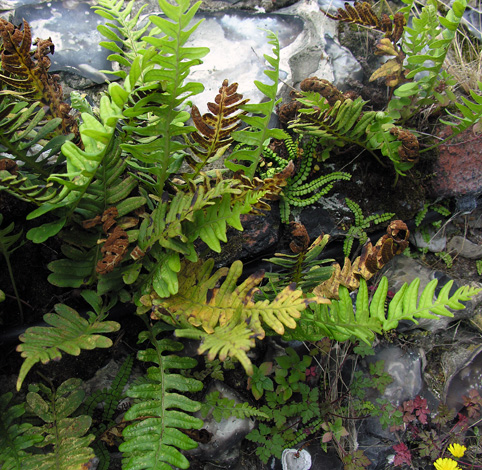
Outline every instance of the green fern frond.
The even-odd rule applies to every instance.
[[[394,91],[395,98],[390,101],[388,110],[397,120],[401,117],[405,120],[412,116],[421,107],[444,101],[436,89],[441,82],[451,79],[442,69],[446,57],[456,33],[467,5],[465,0],[456,0],[448,11],[445,17],[439,16],[437,3],[432,1],[423,6],[419,16],[414,16],[411,27],[405,26],[402,46],[407,58],[406,68],[409,72],[406,78],[411,79],[421,72],[426,73],[416,80],[402,85]],[[455,100],[453,93],[449,98]]]
[[[211,412],[213,417],[219,423],[222,419],[226,419],[233,417],[240,419],[250,418],[251,417],[269,419],[268,415],[254,407],[251,406],[247,403],[236,403],[234,399],[230,399],[221,395],[219,391],[215,391],[206,395],[201,406],[201,414],[204,419]]]
[[[40,205],[56,197],[59,191],[59,188],[54,188],[53,183],[43,184],[30,184],[28,178],[25,176],[13,175],[7,171],[3,170],[0,170],[0,191],[5,191],[21,200],[35,204]]]
[[[280,267],[282,271],[276,272],[266,272],[265,277],[272,282],[261,287],[262,293],[270,298],[274,297],[277,291],[281,290],[292,282],[296,282],[297,286],[305,292],[309,292],[315,287],[324,281],[330,278],[332,271],[332,266],[323,266],[323,264],[334,262],[330,259],[318,259],[329,239],[329,235],[321,235],[306,250],[299,253],[292,254],[276,253],[275,257],[264,260]],[[276,291],[272,287],[274,284]]]
[[[267,192],[262,188],[253,190],[243,184],[239,179],[222,179],[221,174],[214,180],[204,175],[195,182],[190,182],[188,190],[177,192],[171,199],[166,194],[159,205],[141,225],[138,238],[139,248],[144,252],[150,252],[142,262],[150,274],[140,279],[144,284],[142,290],[147,293],[153,288],[159,297],[166,297],[178,293],[178,275],[182,256],[191,261],[198,261],[194,244],[197,239],[202,240],[211,250],[221,252],[221,242],[227,242],[226,231],[228,226],[243,231],[240,218],[242,214],[248,213],[251,209]],[[154,257],[155,263],[151,264]]]
[[[32,424],[28,423],[18,423],[17,420],[25,414],[25,403],[13,405],[10,404],[13,394],[10,392],[0,396],[0,468],[7,470],[20,470],[28,468],[26,465],[29,455],[26,450],[44,440],[42,435],[32,432]]]
[[[98,25],[97,30],[109,41],[103,41],[98,44],[114,53],[108,56],[108,60],[114,61],[129,69],[133,64],[137,57],[141,57],[147,53],[146,46],[140,39],[150,27],[150,23],[148,20],[141,28],[137,29],[142,11],[147,7],[147,3],[143,5],[133,17],[131,15],[135,0],[131,0],[125,7],[125,0],[99,0],[97,5],[93,7],[96,13],[109,21],[106,25]],[[124,79],[128,76],[125,70],[117,70],[115,71],[104,71],[104,73],[114,74]]]
[[[254,82],[256,86],[269,100],[258,104],[247,104],[241,107],[241,109],[254,114],[253,116],[242,116],[241,119],[249,126],[247,130],[233,132],[232,136],[234,140],[245,145],[231,154],[225,161],[225,166],[233,171],[243,171],[251,180],[254,176],[260,160],[263,149],[263,145],[269,138],[282,139],[286,137],[286,133],[280,129],[269,129],[268,127],[271,116],[276,106],[281,101],[276,99],[278,89],[280,50],[278,38],[273,32],[267,30],[268,43],[272,45],[273,57],[266,54],[263,56],[272,68],[264,71],[264,74],[273,82],[269,85],[258,81]]]
[[[4,152],[13,156],[15,160],[19,160],[25,163],[25,167],[46,179],[52,170],[45,162],[47,158],[51,158],[59,153],[61,145],[72,137],[66,136],[60,136],[52,137],[52,133],[58,128],[62,120],[58,117],[45,122],[45,112],[37,101],[31,104],[21,101],[16,102],[5,96],[0,96],[0,152]],[[41,150],[34,149],[35,144],[41,144]],[[44,143],[44,139],[48,139],[48,143]]]
[[[46,424],[33,428],[32,432],[38,433],[44,437],[43,441],[36,445],[45,449],[47,453],[32,454],[25,468],[35,468],[39,470],[69,470],[86,465],[94,456],[93,450],[88,446],[95,437],[91,434],[85,436],[90,427],[92,420],[90,416],[82,415],[74,417],[70,416],[80,407],[85,394],[80,388],[82,381],[79,379],[71,378],[61,384],[56,390],[52,390],[42,385],[32,385],[26,399],[31,411]]]
[[[441,120],[441,122],[452,127],[452,134],[450,138],[463,132],[472,126],[480,122],[482,117],[482,94],[477,94],[474,90],[470,90],[470,94],[473,101],[470,100],[462,96],[463,103],[457,102],[455,104],[460,112],[461,116],[448,112],[447,113],[456,120],[454,122]],[[482,93],[482,81],[478,81],[477,84],[480,93]]]
[[[291,339],[300,339],[314,341],[326,336],[339,341],[345,341],[351,339],[359,339],[370,345],[376,334],[396,328],[401,320],[409,320],[417,324],[416,318],[438,318],[438,316],[453,316],[449,309],[459,310],[466,307],[459,302],[468,301],[482,290],[465,286],[460,288],[450,297],[450,290],[454,281],[446,283],[434,301],[435,289],[438,281],[434,278],[419,295],[420,279],[415,279],[410,285],[404,284],[391,301],[387,312],[385,306],[388,290],[388,279],[383,277],[370,301],[365,279],[360,279],[360,286],[356,299],[355,310],[348,289],[341,285],[339,295],[341,300],[333,300],[330,305],[322,304],[310,304],[310,308],[305,311],[302,318],[298,323],[297,329],[286,333],[285,337]]]
[[[364,245],[368,240],[368,236],[365,230],[369,228],[372,225],[376,225],[384,223],[392,219],[395,214],[393,213],[372,214],[368,216],[364,216],[360,206],[354,201],[348,198],[344,198],[348,207],[352,212],[355,218],[354,223],[349,229],[347,233],[344,242],[343,249],[345,257],[348,258],[351,252],[351,249],[355,238],[357,238],[360,245]]]
[[[302,296],[302,290],[295,290],[295,285],[291,284],[281,291],[272,301],[266,300],[255,301],[254,297],[264,276],[263,272],[253,274],[237,287],[236,283],[242,273],[243,266],[241,261],[234,262],[230,268],[222,268],[211,274],[215,262],[211,259],[206,262],[193,264],[182,263],[178,293],[166,299],[160,298],[154,293],[141,299],[146,308],[152,309],[151,317],[164,320],[178,328],[176,335],[203,338],[200,353],[208,351],[208,359],[213,360],[218,353],[221,360],[229,356],[238,358],[248,374],[252,373],[252,366],[246,352],[253,347],[255,338],[263,339],[265,335],[264,324],[279,334],[283,334],[286,326],[291,329],[296,328],[296,320],[309,302],[322,300],[318,299],[305,300]],[[222,277],[226,277],[220,286],[215,287]],[[194,327],[202,327],[198,331]]]
[[[134,421],[123,430],[124,441],[119,448],[123,453],[123,470],[140,470],[157,468],[167,470],[178,467],[184,469],[189,468],[189,462],[179,450],[188,450],[197,447],[197,443],[181,431],[185,429],[201,429],[203,421],[190,415],[200,409],[201,404],[179,393],[192,393],[202,390],[202,382],[173,372],[176,369],[192,369],[197,363],[196,359],[163,354],[167,352],[176,352],[183,349],[182,344],[166,339],[158,340],[149,333],[153,348],[138,352],[138,357],[141,361],[155,363],[146,371],[150,382],[131,386],[126,393],[129,397],[139,400],[125,413],[125,421]]]
[[[157,177],[157,195],[162,195],[167,177],[178,168],[182,162],[186,145],[179,142],[175,137],[195,131],[194,127],[184,125],[191,115],[183,109],[190,97],[203,91],[204,87],[201,83],[187,81],[191,68],[201,63],[201,59],[210,51],[206,47],[188,47],[184,45],[202,20],[191,26],[190,23],[199,7],[200,1],[190,6],[189,0],[178,0],[173,4],[163,0],[158,0],[160,8],[167,18],[151,15],[150,20],[154,27],[142,40],[152,46],[142,60],[135,62],[138,71],[135,75],[142,78],[144,85],[139,91],[145,93],[130,109],[124,111],[127,123],[123,128],[134,142],[122,144],[122,148],[136,159],[146,164],[142,171],[153,174]],[[133,117],[137,120],[129,122]]]
[[[46,314],[43,318],[51,327],[30,327],[19,338],[22,343],[17,348],[24,360],[20,370],[16,388],[19,390],[29,370],[38,362],[47,363],[52,360],[59,360],[62,355],[61,351],[77,356],[84,349],[90,350],[98,347],[103,348],[112,346],[112,341],[100,333],[108,333],[116,331],[121,327],[118,323],[111,321],[99,321],[95,314],[90,313],[88,319],[82,318],[74,309],[62,304],[57,304],[55,308],[56,314]]]

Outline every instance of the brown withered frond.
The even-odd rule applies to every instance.
[[[352,264],[347,257],[342,269],[339,264],[335,264],[332,276],[314,289],[313,293],[324,296],[330,299],[338,299],[339,286],[342,285],[346,287],[351,291],[359,288],[359,281],[361,277],[368,280],[392,259],[403,252],[408,245],[409,230],[404,222],[400,220],[396,220],[391,222],[387,229],[387,234],[380,238],[374,246],[368,241],[364,246],[361,254]]]
[[[395,13],[393,22],[388,15],[383,14],[379,18],[368,2],[355,2],[353,6],[345,1],[345,8],[338,8],[336,16],[322,10],[325,15],[332,19],[344,22],[370,27],[384,33],[386,38],[388,38],[395,43],[399,41],[403,33],[403,29],[406,23],[403,13]]]
[[[401,49],[397,44],[402,37],[406,23],[404,15],[399,12],[394,15],[393,20],[387,15],[383,13],[380,18],[376,14],[369,3],[365,2],[360,3],[355,1],[353,6],[345,2],[345,8],[338,8],[337,15],[332,15],[322,10],[325,15],[332,19],[344,22],[365,26],[384,33],[384,37],[377,42],[376,47],[375,55],[388,55],[393,57],[386,62],[372,74],[369,81],[373,81],[379,78],[385,78],[386,85],[392,88],[407,81],[405,77],[407,73],[404,69],[403,64],[405,56]]]
[[[210,102],[207,105],[210,112],[201,116],[198,108],[194,104],[192,107],[191,115],[198,132],[193,132],[190,136],[195,143],[191,142],[191,149],[194,154],[201,161],[196,161],[195,157],[187,156],[187,161],[197,174],[208,161],[214,157],[220,157],[232,142],[231,133],[239,128],[241,122],[239,117],[247,113],[239,108],[248,102],[248,99],[244,99],[242,94],[237,93],[238,84],[236,83],[229,85],[228,80],[224,80],[214,103]]]
[[[63,101],[63,93],[57,77],[48,73],[51,62],[48,55],[54,53],[54,45],[50,39],[37,39],[34,44],[37,48],[32,52],[32,36],[29,24],[24,19],[23,30],[9,22],[0,18],[0,39],[1,65],[0,82],[6,85],[7,89],[1,90],[0,94],[7,94],[16,96],[26,101],[38,101],[51,112],[46,116],[62,119],[62,133],[66,135],[72,133],[78,136],[78,128],[75,120],[70,114],[71,107]]]
[[[102,224],[103,230],[108,239],[99,240],[99,243],[103,243],[101,250],[103,258],[97,262],[96,272],[102,275],[111,272],[120,263],[127,253],[129,242],[127,232],[119,225],[117,225],[116,217],[119,215],[116,207],[110,207],[103,212],[102,216],[99,215],[92,219],[83,221],[83,227],[88,229],[100,224]],[[134,224],[138,222],[136,220]]]

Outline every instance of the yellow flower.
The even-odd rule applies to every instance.
[[[448,449],[453,456],[457,458],[458,458],[462,457],[467,449],[465,446],[456,443],[449,445]]]
[[[448,458],[438,458],[434,463],[436,470],[461,470],[456,461],[453,460]]]

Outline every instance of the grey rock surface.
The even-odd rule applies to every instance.
[[[411,232],[410,238],[410,242],[414,244],[416,247],[421,249],[426,248],[431,252],[435,253],[444,251],[446,247],[447,239],[443,231],[439,230],[430,227],[423,231],[419,229],[415,231]]]
[[[470,259],[476,260],[482,258],[482,246],[472,242],[469,240],[461,236],[452,237],[447,246],[447,251],[453,256],[459,255],[465,258]]]
[[[217,422],[210,412],[204,420],[204,429],[212,435],[210,441],[205,444],[200,442],[197,449],[192,449],[188,454],[202,460],[216,461],[219,465],[222,461],[223,465],[233,464],[239,459],[240,444],[246,435],[253,429],[255,425],[254,421],[248,418],[240,419],[232,417]],[[222,382],[215,381],[206,392],[209,393],[216,391],[220,392],[220,397],[224,397],[235,401],[235,403],[243,403],[244,401],[237,393],[237,392]]]

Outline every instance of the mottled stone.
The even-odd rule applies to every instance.
[[[189,451],[188,455],[194,456],[201,460],[210,460],[223,465],[233,464],[239,459],[240,445],[245,436],[253,429],[255,425],[253,420],[249,418],[241,419],[232,416],[227,419],[223,419],[218,423],[214,418],[210,412],[204,419],[204,424],[203,429],[212,435],[208,443],[199,443],[198,448]],[[216,381],[208,388],[207,393],[218,391],[221,398],[227,398],[235,401],[236,405],[245,401],[237,394],[237,392],[222,382]]]
[[[449,376],[446,383],[444,394],[446,404],[450,407],[458,411],[463,407],[463,396],[467,396],[471,389],[476,389],[482,396],[482,347],[480,344],[476,345],[466,345],[462,348],[460,344],[453,350],[444,355],[445,359],[444,364],[445,373]],[[452,369],[453,373],[449,374]]]
[[[410,238],[410,242],[414,244],[418,248],[427,248],[431,252],[435,253],[444,251],[446,247],[447,240],[445,235],[443,231],[434,229],[430,227],[423,231],[419,229],[411,233]]]
[[[461,236],[452,237],[447,246],[447,251],[453,256],[459,255],[465,258],[470,259],[476,260],[482,258],[482,246],[474,243],[465,238]]]
[[[439,155],[433,169],[436,175],[432,181],[432,189],[434,197],[459,197],[482,194],[482,166],[480,163],[482,160],[482,136],[475,136],[471,130],[469,129],[450,140],[446,143],[439,146]],[[452,134],[452,130],[448,125],[439,132],[438,137],[444,139]]]

